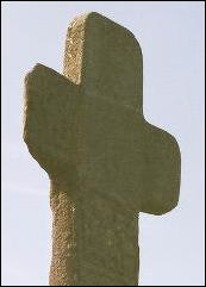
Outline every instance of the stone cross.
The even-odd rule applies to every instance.
[[[31,154],[48,174],[51,182],[50,200],[53,217],[53,250],[50,274],[50,285],[54,286],[85,285],[94,286],[138,285],[138,231],[137,218],[139,212],[158,214],[166,213],[175,207],[178,201],[180,180],[180,152],[175,139],[168,133],[148,123],[143,116],[143,103],[142,99],[143,83],[143,64],[140,46],[131,32],[97,13],[89,13],[74,20],[69,27],[66,41],[63,76],[38,63],[25,78],[25,112],[24,139]]]

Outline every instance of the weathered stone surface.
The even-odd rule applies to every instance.
[[[97,13],[91,13],[78,18],[70,25],[66,41],[64,68],[64,76],[38,63],[26,77],[25,84],[26,90],[24,139],[32,155],[47,172],[51,181],[51,207],[53,215],[53,253],[50,276],[50,285],[56,286],[79,285],[138,285],[138,235],[137,216],[140,211],[156,214],[161,214],[167,212],[176,206],[179,194],[180,174],[180,155],[178,146],[174,138],[166,132],[149,124],[143,117],[142,86],[143,81],[142,54],[139,45],[131,32]]]

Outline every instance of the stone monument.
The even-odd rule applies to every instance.
[[[97,13],[93,12],[75,19],[68,28],[65,49],[63,75],[38,63],[25,78],[25,108],[24,139],[31,154],[48,174],[51,182],[50,201],[53,218],[53,248],[49,282],[53,286],[97,286],[138,285],[138,213],[143,212],[161,215],[169,211],[175,207],[178,201],[180,182],[180,153],[176,140],[168,133],[148,123],[145,119],[143,113],[143,61],[140,46],[131,32]]]

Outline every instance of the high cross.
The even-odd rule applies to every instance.
[[[138,248],[138,212],[144,212],[154,214],[163,214],[174,208],[178,202],[180,179],[180,155],[178,146],[173,136],[147,122],[143,115],[143,61],[140,47],[132,33],[123,27],[96,13],[89,13],[74,20],[69,27],[66,40],[63,75],[38,63],[25,79],[25,115],[24,138],[30,152],[44,170],[48,173],[51,183],[50,200],[53,217],[53,249],[50,273],[50,286],[84,285],[111,285],[137,285],[139,261]]]

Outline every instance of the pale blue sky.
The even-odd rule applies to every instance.
[[[4,2],[2,4],[3,43],[2,48],[2,137],[2,168],[2,200],[2,229],[3,233],[2,240],[2,285],[47,285],[51,251],[51,216],[49,206],[49,183],[47,175],[30,155],[22,139],[23,91],[23,78],[37,61],[62,73],[62,60],[65,36],[68,23],[76,16],[89,11],[96,11],[131,30],[139,41],[144,54],[144,116],[153,124],[159,126],[173,134],[179,142],[182,155],[182,177],[180,201],[178,207],[170,213],[160,217],[144,214],[140,215],[140,246],[141,250],[140,285],[182,285],[192,286],[204,284],[204,159],[204,27],[204,1],[179,2],[130,2],[126,1],[104,2],[81,1],[21,2]]]

